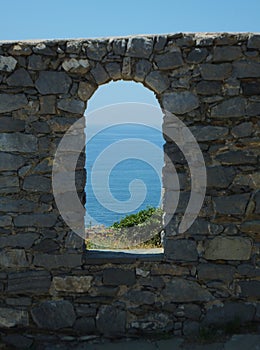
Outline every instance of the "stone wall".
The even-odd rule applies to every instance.
[[[0,238],[0,326],[3,339],[10,339],[10,333],[41,334],[68,334],[77,336],[89,334],[102,334],[109,336],[167,332],[178,335],[196,333],[198,328],[232,322],[238,317],[241,323],[260,321],[259,239],[260,197],[259,147],[260,107],[260,36],[251,34],[174,34],[170,35],[99,39],[46,41],[36,42],[1,42],[0,50]],[[182,234],[176,233],[176,223],[183,214],[189,197],[190,185],[188,166],[183,155],[175,144],[167,140],[164,150],[173,160],[179,175],[182,192],[176,214],[165,230],[164,254],[150,255],[114,254],[85,252],[83,241],[69,229],[59,214],[53,197],[51,179],[53,158],[59,141],[71,125],[83,115],[88,101],[99,85],[118,79],[139,81],[154,92],[162,108],[174,113],[187,125],[195,136],[203,153],[207,169],[207,189],[205,201],[197,219],[189,230]],[[165,216],[172,203],[171,166],[166,163],[163,173]],[[84,187],[85,183],[84,158],[82,153],[77,165],[76,184],[82,204],[85,200]],[[174,126],[169,118],[165,118],[163,128],[167,131]]]

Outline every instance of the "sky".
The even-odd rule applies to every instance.
[[[259,24],[260,0],[142,0],[132,0],[128,1],[118,0],[35,0],[0,0],[1,19],[0,24],[0,40],[58,39],[63,38],[86,38],[120,36],[139,34],[155,34],[185,32],[260,32]],[[124,102],[141,102],[157,104],[153,94],[139,84],[119,82],[98,89],[89,104],[89,108],[93,109],[109,103]]]

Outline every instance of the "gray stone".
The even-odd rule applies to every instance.
[[[5,250],[0,251],[0,266],[3,268],[15,268],[28,267],[29,265],[25,252],[23,249],[13,249],[9,251],[3,251]]]
[[[10,308],[4,307],[0,307],[0,327],[7,328],[9,328],[17,326],[21,326],[25,327],[29,325],[29,320],[28,313],[27,311]]]
[[[219,236],[207,241],[205,245],[205,253],[204,258],[210,260],[246,260],[250,259],[252,247],[252,243],[249,238],[241,237],[223,237]]]
[[[85,110],[85,104],[83,101],[75,99],[62,99],[58,101],[57,107],[61,110],[75,114],[83,114]]]
[[[71,254],[67,253],[57,254],[51,254],[39,253],[35,254],[33,262],[33,265],[43,267],[49,270],[53,269],[57,269],[63,267],[67,268],[71,268],[78,267],[82,265],[82,255],[80,252],[77,254]]]
[[[152,53],[153,47],[153,39],[149,38],[141,37],[136,37],[134,38],[130,38],[128,41],[127,47],[126,56],[136,57],[145,58],[149,58]]]
[[[91,276],[69,276],[61,277],[55,276],[57,277],[53,277],[53,287],[56,291],[60,292],[81,293],[86,293],[90,289],[92,280],[94,278]]]
[[[37,151],[37,139],[35,136],[27,134],[19,133],[3,133],[1,134],[0,135],[0,151],[9,152],[17,151],[16,152],[32,153]]]
[[[91,71],[91,73],[95,80],[98,85],[103,84],[109,81],[110,79],[110,78],[108,74],[101,64],[98,63]]]
[[[120,310],[112,306],[101,306],[98,311],[97,318],[96,316],[96,321],[97,327],[99,331],[100,332],[106,336],[113,336],[118,335],[118,336],[125,333],[126,321],[126,312],[122,310]]]
[[[218,104],[211,109],[211,117],[216,118],[225,118],[236,117],[240,117],[245,115],[245,108],[246,104],[244,99],[240,97],[233,97]]]
[[[233,180],[235,175],[235,171],[234,169],[230,167],[218,166],[213,166],[211,167],[207,167],[207,188],[226,188],[231,184]]]
[[[245,213],[245,211],[250,195],[248,194],[234,194],[234,195],[218,197],[213,197],[213,202],[216,212],[221,215],[241,215]]]
[[[16,334],[11,334],[2,337],[2,341],[7,344],[15,348],[15,349],[19,348],[24,349],[28,349],[32,346],[33,342],[33,339],[27,337],[22,335]]]
[[[32,309],[31,313],[34,321],[38,327],[51,330],[51,331],[73,326],[76,319],[75,311],[72,305],[69,301],[63,300],[58,301],[46,301],[41,303],[37,306]]]
[[[117,80],[121,79],[121,67],[119,63],[115,62],[110,62],[112,63],[108,63],[105,65],[105,69],[108,73],[111,79],[112,78],[113,80]]]
[[[51,95],[49,96],[40,96],[40,114],[56,114],[56,97]]]
[[[155,93],[160,94],[164,91],[170,86],[170,82],[166,75],[158,71],[153,71],[147,75],[145,79],[145,84],[155,92]]]
[[[93,317],[82,317],[78,319],[77,319],[74,326],[74,329],[81,334],[92,334],[92,335],[96,333],[96,329],[95,320]]]
[[[0,248],[11,247],[23,248],[27,249],[31,248],[35,240],[39,237],[37,233],[30,232],[28,233],[19,233],[11,235],[5,236],[1,235],[0,238]]]
[[[229,130],[227,127],[213,126],[209,126],[211,125],[207,126],[196,126],[190,127],[190,129],[193,134],[198,142],[209,141],[214,140],[218,140],[225,137],[229,132]]]
[[[239,61],[233,63],[234,71],[235,76],[238,78],[247,78],[260,77],[260,63],[256,62],[248,61]]]
[[[260,296],[260,281],[254,280],[250,280],[252,281],[241,281],[240,280],[239,285],[241,289],[241,296],[243,297],[250,298],[254,298],[258,300],[259,300]]]
[[[108,268],[110,269],[105,269],[103,273],[103,283],[106,285],[131,285],[135,284],[136,280],[135,273],[134,269],[130,269],[112,268]]]
[[[15,217],[14,222],[15,226],[20,227],[45,227],[45,228],[54,226],[57,220],[57,214],[53,214],[49,213],[51,214],[29,214],[19,215]]]
[[[0,218],[0,227],[7,227],[12,225],[12,217],[7,215],[1,215]]]
[[[241,48],[238,46],[225,46],[221,47],[214,47],[213,52],[213,62],[226,62],[233,61],[241,57],[242,53]]]
[[[19,212],[17,213],[26,212],[30,212],[34,210],[36,205],[35,202],[30,201],[23,199],[14,199],[7,197],[3,197],[1,198],[0,199],[0,211],[7,212]]]
[[[260,277],[260,268],[258,268],[253,265],[245,263],[244,263],[237,266],[237,271],[240,276],[255,277]]]
[[[93,94],[95,91],[97,87],[92,84],[88,82],[81,82],[79,83],[78,94],[79,98],[83,101],[87,101]]]
[[[222,87],[222,86],[221,82],[217,81],[200,81],[196,86],[196,90],[198,94],[203,95],[214,95],[220,93],[221,93]]]
[[[207,326],[211,325],[222,326],[230,322],[233,322],[239,319],[241,323],[249,322],[253,320],[254,315],[255,311],[253,305],[236,302],[228,302],[223,305],[215,306],[208,310],[205,317],[202,321],[203,326],[207,325]]]
[[[113,51],[115,55],[119,55],[123,56],[125,54],[126,48],[126,40],[124,39],[114,39],[112,43]]]
[[[30,87],[34,86],[33,82],[28,72],[23,68],[16,70],[12,75],[8,77],[7,82],[8,85],[11,86],[15,86]]]
[[[38,71],[39,70],[43,70],[47,69],[50,61],[49,59],[44,59],[42,56],[33,54],[34,55],[30,55],[28,59],[28,69],[30,70],[34,70]]]
[[[260,49],[260,35],[258,34],[251,34],[248,40],[248,42],[247,47],[251,49]]]
[[[175,51],[173,52],[167,52],[159,55],[155,55],[154,60],[157,65],[159,69],[164,70],[168,70],[172,69],[177,68],[183,65],[183,61],[182,56],[180,51]]]
[[[35,244],[33,248],[34,250],[35,251],[51,253],[59,250],[60,247],[58,243],[52,239],[45,238],[47,239],[42,239],[39,243]]]
[[[67,72],[75,73],[80,74],[86,74],[90,69],[90,65],[88,60],[86,59],[80,59],[70,58],[72,59],[65,60],[62,64],[63,69]]]
[[[241,334],[239,335],[234,335],[225,343],[224,350],[236,350],[240,349],[247,350],[259,350],[260,348],[259,343],[260,345],[260,335],[254,334]]]
[[[251,164],[255,164],[257,163],[257,159],[255,155],[250,152],[241,150],[231,150],[219,154],[216,156],[216,160],[226,165],[238,165]]]
[[[51,179],[40,175],[31,175],[24,178],[23,189],[27,191],[42,192],[50,192],[52,187],[51,184]]]
[[[190,63],[200,63],[207,57],[208,53],[208,52],[206,48],[193,48],[189,53],[186,59],[187,62]]]
[[[146,305],[150,305],[154,304],[155,300],[155,294],[149,291],[145,291],[141,290],[142,291],[134,290],[130,290],[126,295],[126,299],[129,301],[134,304],[141,305],[145,304]]]
[[[179,92],[165,93],[162,98],[163,108],[167,111],[178,114],[184,114],[189,112],[199,107],[199,101],[197,96],[192,93],[188,91],[183,91],[185,92]]]
[[[236,271],[234,267],[233,266],[216,264],[210,264],[206,263],[208,264],[199,264],[197,267],[198,275],[198,279],[201,280],[206,281],[215,280],[219,280],[227,282],[232,282],[234,278],[234,275]]]
[[[232,66],[230,63],[216,64],[210,64],[206,63],[201,65],[201,74],[203,79],[208,80],[224,80],[230,77],[232,72]]]
[[[201,310],[200,306],[199,306],[195,304],[184,304],[183,306],[183,310],[186,318],[194,320],[199,320],[201,315]]]
[[[107,53],[106,43],[105,43],[100,40],[97,40],[87,43],[86,50],[87,57],[90,59],[98,61],[102,60],[102,59]]]
[[[165,256],[170,259],[176,261],[197,261],[198,257],[198,254],[195,241],[184,239],[175,240],[167,239],[165,243],[164,250]]]
[[[250,221],[246,221],[241,224],[240,229],[242,232],[247,233],[254,233],[256,234],[260,232],[260,221],[258,220],[252,220]]]
[[[55,51],[51,49],[51,48],[48,44],[42,43],[38,43],[37,45],[33,47],[33,51],[34,53],[38,53],[42,55],[53,56],[57,55],[56,54]]]
[[[152,68],[152,63],[147,60],[146,60],[142,59],[144,60],[139,60],[136,62],[135,71],[134,79],[137,81],[144,81],[144,80],[147,75],[151,70]]]
[[[0,113],[4,113],[14,111],[24,107],[28,104],[28,101],[25,95],[23,94],[13,94],[0,93]]]
[[[249,102],[246,109],[246,112],[248,116],[260,116],[260,102]]]
[[[72,82],[70,77],[64,72],[40,71],[42,72],[39,73],[39,77],[36,81],[35,85],[37,89],[40,93],[44,95],[51,94],[63,94],[68,93],[70,87]]]
[[[232,128],[231,132],[234,137],[246,137],[251,135],[253,131],[253,124],[250,122],[246,122],[239,124]]]
[[[260,95],[260,79],[256,79],[250,80],[252,79],[246,79],[248,80],[243,80],[241,83],[243,93],[245,96]]]
[[[46,271],[42,271],[38,270],[39,271],[30,271],[10,273],[8,276],[7,290],[9,294],[29,294],[38,295],[47,294],[51,285],[51,277],[50,273]]]
[[[17,119],[15,119],[11,117],[1,117],[0,130],[1,134],[3,132],[13,132],[24,131],[25,127],[25,121]]]
[[[233,182],[233,185],[236,186],[243,187],[247,187],[251,188],[256,189],[260,188],[260,172],[256,172],[252,174],[246,173],[248,174],[237,174]]]
[[[17,60],[10,56],[0,56],[0,71],[8,72],[12,72],[15,68],[17,63]]]
[[[209,291],[201,286],[195,281],[187,280],[180,278],[172,278],[168,283],[165,288],[162,292],[162,295],[167,298],[173,302],[185,302],[208,301],[213,300],[213,297]]]
[[[18,155],[11,154],[0,151],[0,171],[17,171],[20,167],[24,165],[25,161],[26,160],[22,157]]]
[[[17,176],[0,176],[0,193],[15,193],[19,192],[19,180]]]

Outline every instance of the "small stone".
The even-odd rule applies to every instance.
[[[4,133],[0,134],[0,147],[1,151],[7,152],[11,152],[15,151],[17,152],[32,153],[37,151],[37,139],[35,136],[27,134],[19,133]]]
[[[107,44],[103,41],[99,40],[93,41],[93,40],[87,44],[86,49],[87,57],[90,59],[98,61],[102,60],[102,59],[107,53],[107,47],[106,49]]]
[[[115,62],[110,62],[112,63],[108,63],[105,65],[105,69],[108,73],[110,77],[111,78],[115,81],[121,79],[121,67],[119,63]]]
[[[38,266],[43,267],[49,270],[53,269],[57,269],[62,267],[69,268],[73,268],[78,267],[82,265],[82,255],[81,253],[77,254],[61,253],[63,254],[54,254],[38,253],[34,255],[34,260],[33,262],[34,266]]]
[[[53,287],[56,291],[60,292],[81,293],[86,293],[90,289],[92,280],[94,278],[91,276],[67,276],[63,277],[54,277],[53,280]]]
[[[240,229],[242,232],[247,233],[253,233],[258,234],[260,231],[260,221],[258,220],[252,220],[250,221],[246,221],[241,224]]]
[[[144,37],[133,37],[128,40],[126,55],[127,56],[145,58],[149,58],[152,53],[153,47],[153,39]]]
[[[26,214],[22,215],[18,215],[16,218],[15,216],[14,222],[15,226],[20,227],[45,227],[45,228],[54,226],[57,220],[57,215],[55,214]]]
[[[40,96],[40,114],[56,114],[56,98],[57,97],[49,95],[51,96]]]
[[[227,127],[213,126],[209,126],[196,126],[190,127],[190,129],[193,134],[198,142],[200,142],[218,140],[225,137],[229,132],[229,130]]]
[[[51,179],[40,175],[32,175],[25,177],[24,181],[23,186],[22,188],[27,191],[42,192],[50,192],[52,187],[51,183]]]
[[[78,94],[79,98],[83,101],[87,101],[93,94],[96,90],[97,87],[90,83],[86,82],[81,82],[79,83]]]
[[[24,107],[28,104],[28,101],[25,95],[23,94],[13,94],[15,95],[10,94],[0,93],[0,113],[4,113],[14,111]]]
[[[233,194],[235,195],[217,197],[213,197],[213,204],[215,208],[217,214],[224,215],[241,215],[245,213],[245,211],[250,195],[248,194]]]
[[[260,49],[260,35],[258,34],[253,34],[249,36],[247,47],[251,49]]]
[[[7,335],[2,337],[2,341],[7,344],[15,348],[15,349],[19,348],[24,349],[29,349],[33,343],[33,339],[31,339],[25,336],[17,334],[10,334],[12,335]]]
[[[67,72],[82,74],[83,74],[87,73],[90,69],[90,65],[88,60],[86,59],[78,59],[72,58],[68,60],[65,60],[62,64],[63,69]]]
[[[26,160],[22,157],[21,156],[7,153],[5,153],[1,151],[0,154],[0,171],[16,171],[21,167],[22,167]]]
[[[248,80],[243,80],[241,83],[243,93],[245,96],[260,95],[260,79],[246,79]]]
[[[207,64],[207,63],[201,65],[201,74],[203,79],[208,80],[224,80],[231,76],[232,69],[232,65],[230,63],[216,64]]]
[[[85,110],[85,104],[83,101],[75,99],[62,99],[58,101],[57,105],[58,109],[75,114],[83,114]]]
[[[234,137],[238,137],[238,138],[242,137],[246,137],[251,135],[253,131],[253,124],[250,122],[246,122],[239,124],[232,128],[231,132]]]
[[[168,52],[158,55],[157,54],[154,58],[156,64],[160,70],[168,70],[177,68],[183,65],[183,61],[182,56],[180,51],[174,51],[172,52]]]
[[[195,241],[184,239],[175,240],[167,239],[165,243],[164,250],[166,257],[172,260],[177,261],[197,261],[198,257],[198,254]]]
[[[24,56],[29,56],[32,52],[31,48],[30,47],[25,45],[21,43],[13,46],[9,51],[9,52],[11,55]]]
[[[142,59],[144,60],[139,60],[136,64],[135,68],[135,72],[134,79],[137,81],[144,81],[144,80],[147,75],[151,70],[152,68],[152,63],[147,60]]]
[[[8,72],[12,72],[15,68],[17,63],[17,60],[10,56],[0,56],[0,71]]]
[[[77,319],[74,325],[74,329],[78,332],[85,335],[86,334],[92,334],[92,335],[96,333],[95,319],[92,317],[82,317],[78,319]]]
[[[240,280],[239,285],[241,289],[241,295],[242,297],[251,298],[255,298],[258,300],[259,300],[260,294],[260,281],[254,280],[250,280],[252,281],[241,281]]]
[[[225,265],[214,264],[210,264],[206,263],[208,264],[200,264],[197,266],[198,274],[198,279],[203,281],[218,280],[229,282],[233,281],[236,270],[233,266]]]
[[[218,104],[211,109],[211,117],[216,118],[225,118],[236,117],[240,117],[245,115],[245,110],[246,104],[245,99],[244,99],[240,97],[233,97]]]
[[[28,68],[29,70],[33,70],[38,71],[45,70],[48,68],[50,60],[45,58],[40,55],[30,55],[28,59]]]
[[[30,232],[26,233],[19,233],[11,235],[5,236],[2,235],[0,238],[0,247],[3,248],[7,247],[22,248],[28,249],[32,247],[33,244],[39,236],[35,233],[31,233]]]
[[[131,62],[131,57],[125,57],[123,58],[122,73],[122,77],[126,80],[132,79],[131,78],[132,69]]]
[[[0,307],[0,327],[9,328],[17,326],[21,326],[25,327],[29,325],[29,320],[28,313],[27,311],[10,308],[4,307]]]
[[[17,176],[1,176],[0,179],[0,193],[15,193],[19,192],[19,180]]]
[[[249,102],[246,109],[246,112],[248,116],[257,116],[257,118],[260,114],[260,102]]]
[[[198,94],[203,95],[214,95],[220,93],[221,93],[222,87],[222,86],[221,82],[215,81],[200,81],[196,86],[196,90]]]
[[[7,227],[12,225],[12,217],[7,215],[1,215],[0,218],[0,227]]]
[[[115,55],[119,55],[123,56],[125,54],[126,48],[126,40],[124,39],[114,39],[112,43],[113,51]]]
[[[199,101],[197,96],[192,93],[188,91],[183,91],[185,92],[179,92],[165,93],[162,98],[163,105],[164,109],[172,113],[180,114],[184,114],[189,112],[199,107]]]
[[[79,41],[74,40],[72,41],[68,41],[66,44],[66,52],[68,53],[79,54],[81,50],[81,42]]]
[[[155,294],[149,291],[141,291],[131,290],[133,291],[129,291],[125,296],[127,300],[134,304],[141,305],[145,304],[146,305],[150,305],[154,304],[155,300]]]
[[[1,133],[10,132],[15,132],[24,131],[25,129],[25,121],[23,120],[15,119],[11,117],[1,117],[0,130]]]
[[[106,336],[117,336],[121,335],[125,333],[126,321],[126,312],[109,305],[105,305],[100,307],[97,315],[96,320],[97,327],[99,331],[100,332]]]
[[[39,73],[39,77],[36,81],[35,85],[37,89],[40,93],[44,95],[51,94],[64,94],[68,93],[71,83],[72,82],[70,77],[64,72],[40,71],[42,72]]]
[[[164,91],[170,86],[170,82],[166,75],[158,71],[151,71],[153,72],[149,73],[145,79],[145,84],[155,92],[155,93],[160,94]]]
[[[93,76],[97,85],[100,85],[105,83],[109,81],[110,79],[109,75],[108,74],[101,64],[98,63],[95,68],[94,67],[91,71],[91,73]]]
[[[205,253],[204,258],[210,260],[246,260],[250,259],[252,247],[252,243],[249,238],[235,237],[234,236],[230,237],[220,237],[220,236],[206,242],[205,249]]]
[[[233,63],[234,71],[235,76],[238,78],[247,78],[260,77],[260,63],[249,61],[239,61]]]
[[[216,155],[216,160],[226,165],[236,165],[251,164],[255,164],[257,163],[257,159],[255,155],[253,153],[245,151],[240,150],[232,151],[233,150],[225,152]]]
[[[211,166],[213,167],[207,167],[207,187],[210,188],[228,188],[234,179],[235,173],[234,169],[231,167],[215,166]]]
[[[41,303],[37,306],[32,309],[31,313],[34,321],[38,327],[51,330],[51,331],[73,326],[76,319],[75,311],[72,305],[69,301],[63,300],[58,301],[46,301]]]
[[[185,321],[183,325],[183,333],[185,336],[198,335],[199,333],[200,323],[195,321]]]
[[[28,72],[23,68],[16,70],[7,80],[7,84],[10,86],[15,86],[30,87],[34,86],[33,82]]]
[[[213,62],[226,62],[233,61],[241,57],[242,55],[241,48],[238,46],[225,46],[221,47],[214,47],[213,52]]]
[[[37,295],[48,294],[51,283],[51,276],[49,272],[45,271],[26,271],[24,272],[20,272],[10,273],[8,276],[8,282],[7,289],[8,293],[13,294],[33,294]]]
[[[29,265],[25,252],[23,249],[13,249],[9,251],[3,251],[5,250],[0,251],[0,266],[3,268],[15,268],[28,267]]]
[[[108,268],[110,269],[105,269],[103,273],[103,283],[106,285],[132,285],[136,282],[135,273],[134,269],[128,270],[118,268]]]
[[[40,43],[38,43],[34,48],[33,46],[33,51],[34,53],[38,53],[42,55],[53,56],[57,55],[56,54],[55,51],[54,51],[48,46],[46,45],[49,45],[42,42]]]
[[[7,197],[3,197],[1,198],[0,199],[0,211],[7,212],[21,213],[26,212],[30,212],[34,210],[35,208],[35,202],[23,199],[15,199]]]

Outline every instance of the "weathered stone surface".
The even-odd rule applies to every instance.
[[[166,286],[162,293],[164,297],[166,297],[170,300],[174,302],[182,302],[205,301],[209,301],[213,299],[213,297],[208,290],[200,286],[200,284],[194,281],[182,279],[183,278],[172,278]]]
[[[187,62],[190,63],[200,63],[206,58],[208,54],[208,50],[205,48],[193,48],[189,53],[186,59]]]
[[[60,247],[58,243],[52,239],[51,239],[45,238],[47,239],[42,239],[39,243],[35,244],[33,248],[35,252],[36,251],[50,253],[52,253],[59,250]]]
[[[86,101],[92,96],[96,89],[96,87],[90,83],[86,82],[81,82],[79,83],[78,94],[79,98],[83,101]]]
[[[56,114],[56,97],[52,95],[48,95],[46,96],[41,96],[40,99],[40,114]]]
[[[165,264],[159,263],[161,264],[153,264],[153,269],[152,267],[151,274],[154,275],[161,275],[178,276],[189,275],[189,270],[187,267],[174,265],[172,263],[170,264]]]
[[[34,321],[38,327],[51,330],[55,330],[70,327],[75,323],[76,317],[74,309],[71,303],[65,300],[59,301],[49,301],[43,302],[37,306],[32,309],[31,313]]]
[[[12,217],[8,215],[1,215],[0,218],[0,227],[6,227],[11,226],[12,222]]]
[[[226,188],[231,184],[233,180],[235,175],[235,171],[234,169],[230,167],[217,166],[213,166],[211,167],[207,167],[207,187],[210,188]]]
[[[25,121],[17,119],[15,119],[11,117],[1,117],[0,130],[1,134],[3,132],[13,132],[24,131],[25,127]]]
[[[50,46],[45,44],[46,43],[38,43],[37,45],[33,47],[33,52],[36,53],[43,55],[50,56],[55,56],[55,51],[51,49],[51,47]]]
[[[92,74],[94,78],[96,83],[99,85],[99,84],[103,84],[109,81],[110,79],[109,75],[108,74],[101,64],[98,63],[95,68],[94,67],[91,71],[91,75]]]
[[[201,309],[198,305],[194,304],[184,304],[183,307],[183,309],[185,316],[186,317],[193,320],[199,320],[199,319],[201,315]]]
[[[126,50],[126,45],[127,43],[125,39],[114,39],[112,42],[113,51],[115,55],[124,55]]]
[[[239,186],[244,187],[244,186],[256,189],[260,188],[260,172],[256,172],[252,174],[237,174],[233,182],[234,187],[235,186]]]
[[[90,69],[90,65],[88,60],[86,59],[80,59],[70,58],[72,59],[65,60],[62,64],[63,69],[67,72],[83,74],[87,73]]]
[[[97,327],[100,332],[106,336],[111,336],[120,335],[125,333],[126,321],[126,312],[122,310],[116,308],[112,306],[101,306],[99,309],[96,319],[96,321]]]
[[[179,92],[165,93],[162,98],[163,108],[168,111],[172,113],[180,114],[184,114],[189,112],[195,109],[199,106],[199,101],[196,95],[188,91],[183,91],[185,92]]]
[[[235,194],[235,195],[216,197],[213,198],[213,202],[215,209],[218,214],[225,215],[240,215],[244,214],[250,195],[248,194]]]
[[[12,235],[5,236],[1,235],[0,238],[0,248],[11,247],[23,248],[27,249],[31,247],[36,239],[39,237],[37,233],[30,232],[28,233],[19,233]],[[8,222],[6,226],[10,226],[8,225]]]
[[[10,308],[4,307],[0,307],[0,327],[9,328],[17,326],[23,326],[25,327],[29,325],[29,318],[28,313],[27,311]]]
[[[249,103],[246,109],[246,112],[248,116],[259,116],[260,114],[260,102],[249,102]]]
[[[153,72],[149,73],[145,79],[145,84],[152,89],[155,93],[159,94],[166,90],[170,85],[170,82],[166,75],[158,71],[151,71]]]
[[[253,124],[250,122],[246,122],[239,124],[232,128],[231,132],[234,137],[246,137],[251,135],[253,131]]]
[[[106,285],[132,285],[134,284],[136,280],[135,273],[134,269],[128,270],[130,269],[112,268],[108,268],[110,269],[105,269],[103,273],[103,283]]]
[[[253,305],[236,302],[228,302],[223,305],[215,306],[208,310],[205,317],[202,321],[202,325],[224,325],[229,322],[234,322],[238,318],[241,323],[249,322],[253,320],[255,310]]]
[[[222,164],[227,165],[236,165],[251,164],[255,164],[257,163],[257,159],[255,155],[250,152],[245,151],[241,150],[232,150],[225,152],[221,153],[216,156],[216,160],[221,162]]]
[[[32,212],[35,207],[35,202],[26,200],[27,199],[14,199],[7,197],[4,197],[0,198],[0,211],[5,212],[19,212],[17,213],[26,212]]]
[[[1,134],[0,135],[0,150],[6,152],[10,152],[14,151],[27,153],[36,152],[37,150],[37,139],[35,136],[27,134],[19,133],[3,133]]]
[[[241,224],[240,229],[242,232],[247,233],[252,233],[259,234],[260,232],[260,220],[253,220],[249,221],[246,221]]]
[[[7,80],[7,84],[10,86],[17,86],[30,87],[34,86],[33,82],[28,72],[23,68],[16,70]]]
[[[224,80],[231,76],[232,69],[232,65],[229,63],[217,64],[213,64],[205,63],[207,64],[202,64],[200,68],[201,68],[201,74],[203,79],[208,80]]]
[[[50,60],[45,58],[40,55],[30,55],[28,59],[28,69],[30,70],[34,70],[38,71],[47,69],[49,65]]]
[[[181,52],[176,50],[177,51],[162,53],[164,54],[156,55],[154,58],[154,60],[159,69],[166,70],[177,68],[183,65],[183,61],[182,57]]]
[[[20,56],[27,56],[31,54],[32,52],[31,48],[25,44],[19,43],[20,44],[15,44],[9,51],[9,52],[11,55]]]
[[[0,154],[0,171],[15,171],[19,169],[25,163],[25,159],[22,157],[21,156],[7,153],[5,153],[1,151]]]
[[[241,289],[241,296],[243,297],[256,298],[258,301],[260,297],[260,281],[256,280],[252,280],[250,281],[243,281],[239,282],[239,285]]]
[[[40,93],[44,95],[51,94],[58,94],[67,93],[69,90],[71,83],[72,82],[70,77],[64,72],[40,71],[42,72],[39,73],[39,77],[36,81],[35,85],[37,89]]]
[[[249,37],[247,47],[251,49],[260,49],[260,35],[258,34],[253,34]]]
[[[224,137],[228,134],[229,130],[227,127],[213,126],[192,126],[194,127],[190,127],[190,129],[193,134],[198,142],[208,141],[220,139]]]
[[[94,278],[91,276],[72,276],[58,277],[58,276],[53,278],[53,287],[56,291],[60,292],[81,293],[86,293],[90,289],[92,280]]]
[[[51,190],[51,179],[40,175],[31,175],[24,178],[23,189],[27,191],[44,192],[50,192]]]
[[[211,117],[216,118],[224,118],[237,117],[244,116],[245,114],[245,108],[246,104],[245,103],[245,99],[238,97],[233,97],[218,104],[211,109]]]
[[[217,81],[205,81],[201,80],[196,86],[196,90],[198,94],[203,95],[212,95],[216,94],[221,93],[222,87],[222,86],[221,82]]]
[[[134,304],[140,305],[141,304],[151,305],[154,304],[155,300],[155,294],[149,291],[143,291],[131,290],[133,291],[129,291],[125,296],[127,300]]]
[[[249,61],[239,61],[233,63],[234,70],[234,74],[238,77],[236,78],[247,78],[260,77],[260,63]]]
[[[178,261],[196,261],[198,258],[198,254],[195,241],[189,240],[180,239],[178,240],[172,240],[168,239],[165,243],[164,252],[167,258],[170,258],[171,260]]]
[[[212,264],[199,264],[197,268],[198,272],[198,279],[203,281],[218,280],[229,282],[233,280],[236,269],[232,266],[228,265]]]
[[[96,329],[95,320],[93,317],[82,317],[78,319],[77,319],[74,326],[75,330],[81,334],[87,335],[85,334],[90,334],[92,335],[96,333]]]
[[[107,51],[106,47],[106,43],[102,42],[102,40],[97,40],[89,42],[88,41],[86,48],[86,53],[88,58],[94,60],[98,61],[100,60],[106,55]]]
[[[16,268],[27,267],[29,266],[29,262],[28,261],[24,250],[20,249],[13,249],[9,251],[3,251],[5,250],[0,251],[0,267],[5,268],[12,268],[10,267]]]
[[[17,176],[0,176],[0,193],[15,193],[19,192],[19,180]]]
[[[15,94],[13,95],[5,93],[0,93],[0,113],[2,113],[14,111],[24,107],[28,104],[28,101],[25,95],[23,94]]]
[[[83,101],[74,99],[62,99],[58,101],[57,107],[61,110],[72,113],[77,114],[81,114],[83,115],[85,108],[85,104]]]
[[[135,67],[135,74],[134,79],[137,81],[144,81],[145,78],[147,74],[151,71],[152,67],[152,65],[150,61],[142,59],[144,60],[138,60]]]
[[[145,58],[149,58],[152,52],[153,48],[153,40],[149,38],[143,37],[133,37],[128,40],[126,55],[127,56]]]
[[[207,241],[205,245],[205,253],[204,257],[209,260],[246,260],[250,259],[252,247],[252,243],[250,239],[243,237],[223,237],[219,236]]]
[[[29,294],[40,295],[48,293],[51,283],[51,276],[49,272],[45,271],[27,271],[25,272],[20,272],[10,273],[8,276],[8,282],[7,289],[8,293],[17,294]]]
[[[243,93],[243,94],[247,96],[258,95],[260,94],[260,79],[244,79],[243,81],[242,79],[241,85]]]
[[[23,215],[18,215],[14,220],[15,226],[20,227],[53,227],[57,219],[57,215],[55,214],[25,214]]]
[[[213,62],[226,62],[235,60],[241,57],[242,53],[241,48],[238,46],[230,46],[232,47],[226,46],[222,46],[224,47],[214,47],[213,54]]]
[[[121,67],[119,63],[116,62],[112,62],[105,65],[105,69],[108,73],[111,78],[116,81],[117,80],[121,79]]]
[[[81,266],[82,262],[82,257],[80,253],[78,254],[71,254],[67,253],[59,254],[51,254],[37,253],[39,254],[35,254],[33,262],[34,266],[38,266],[43,267],[49,270],[53,269],[57,269],[61,267],[70,268]]]
[[[10,56],[0,56],[0,71],[8,72],[12,72],[15,68],[17,63],[17,60]]]

